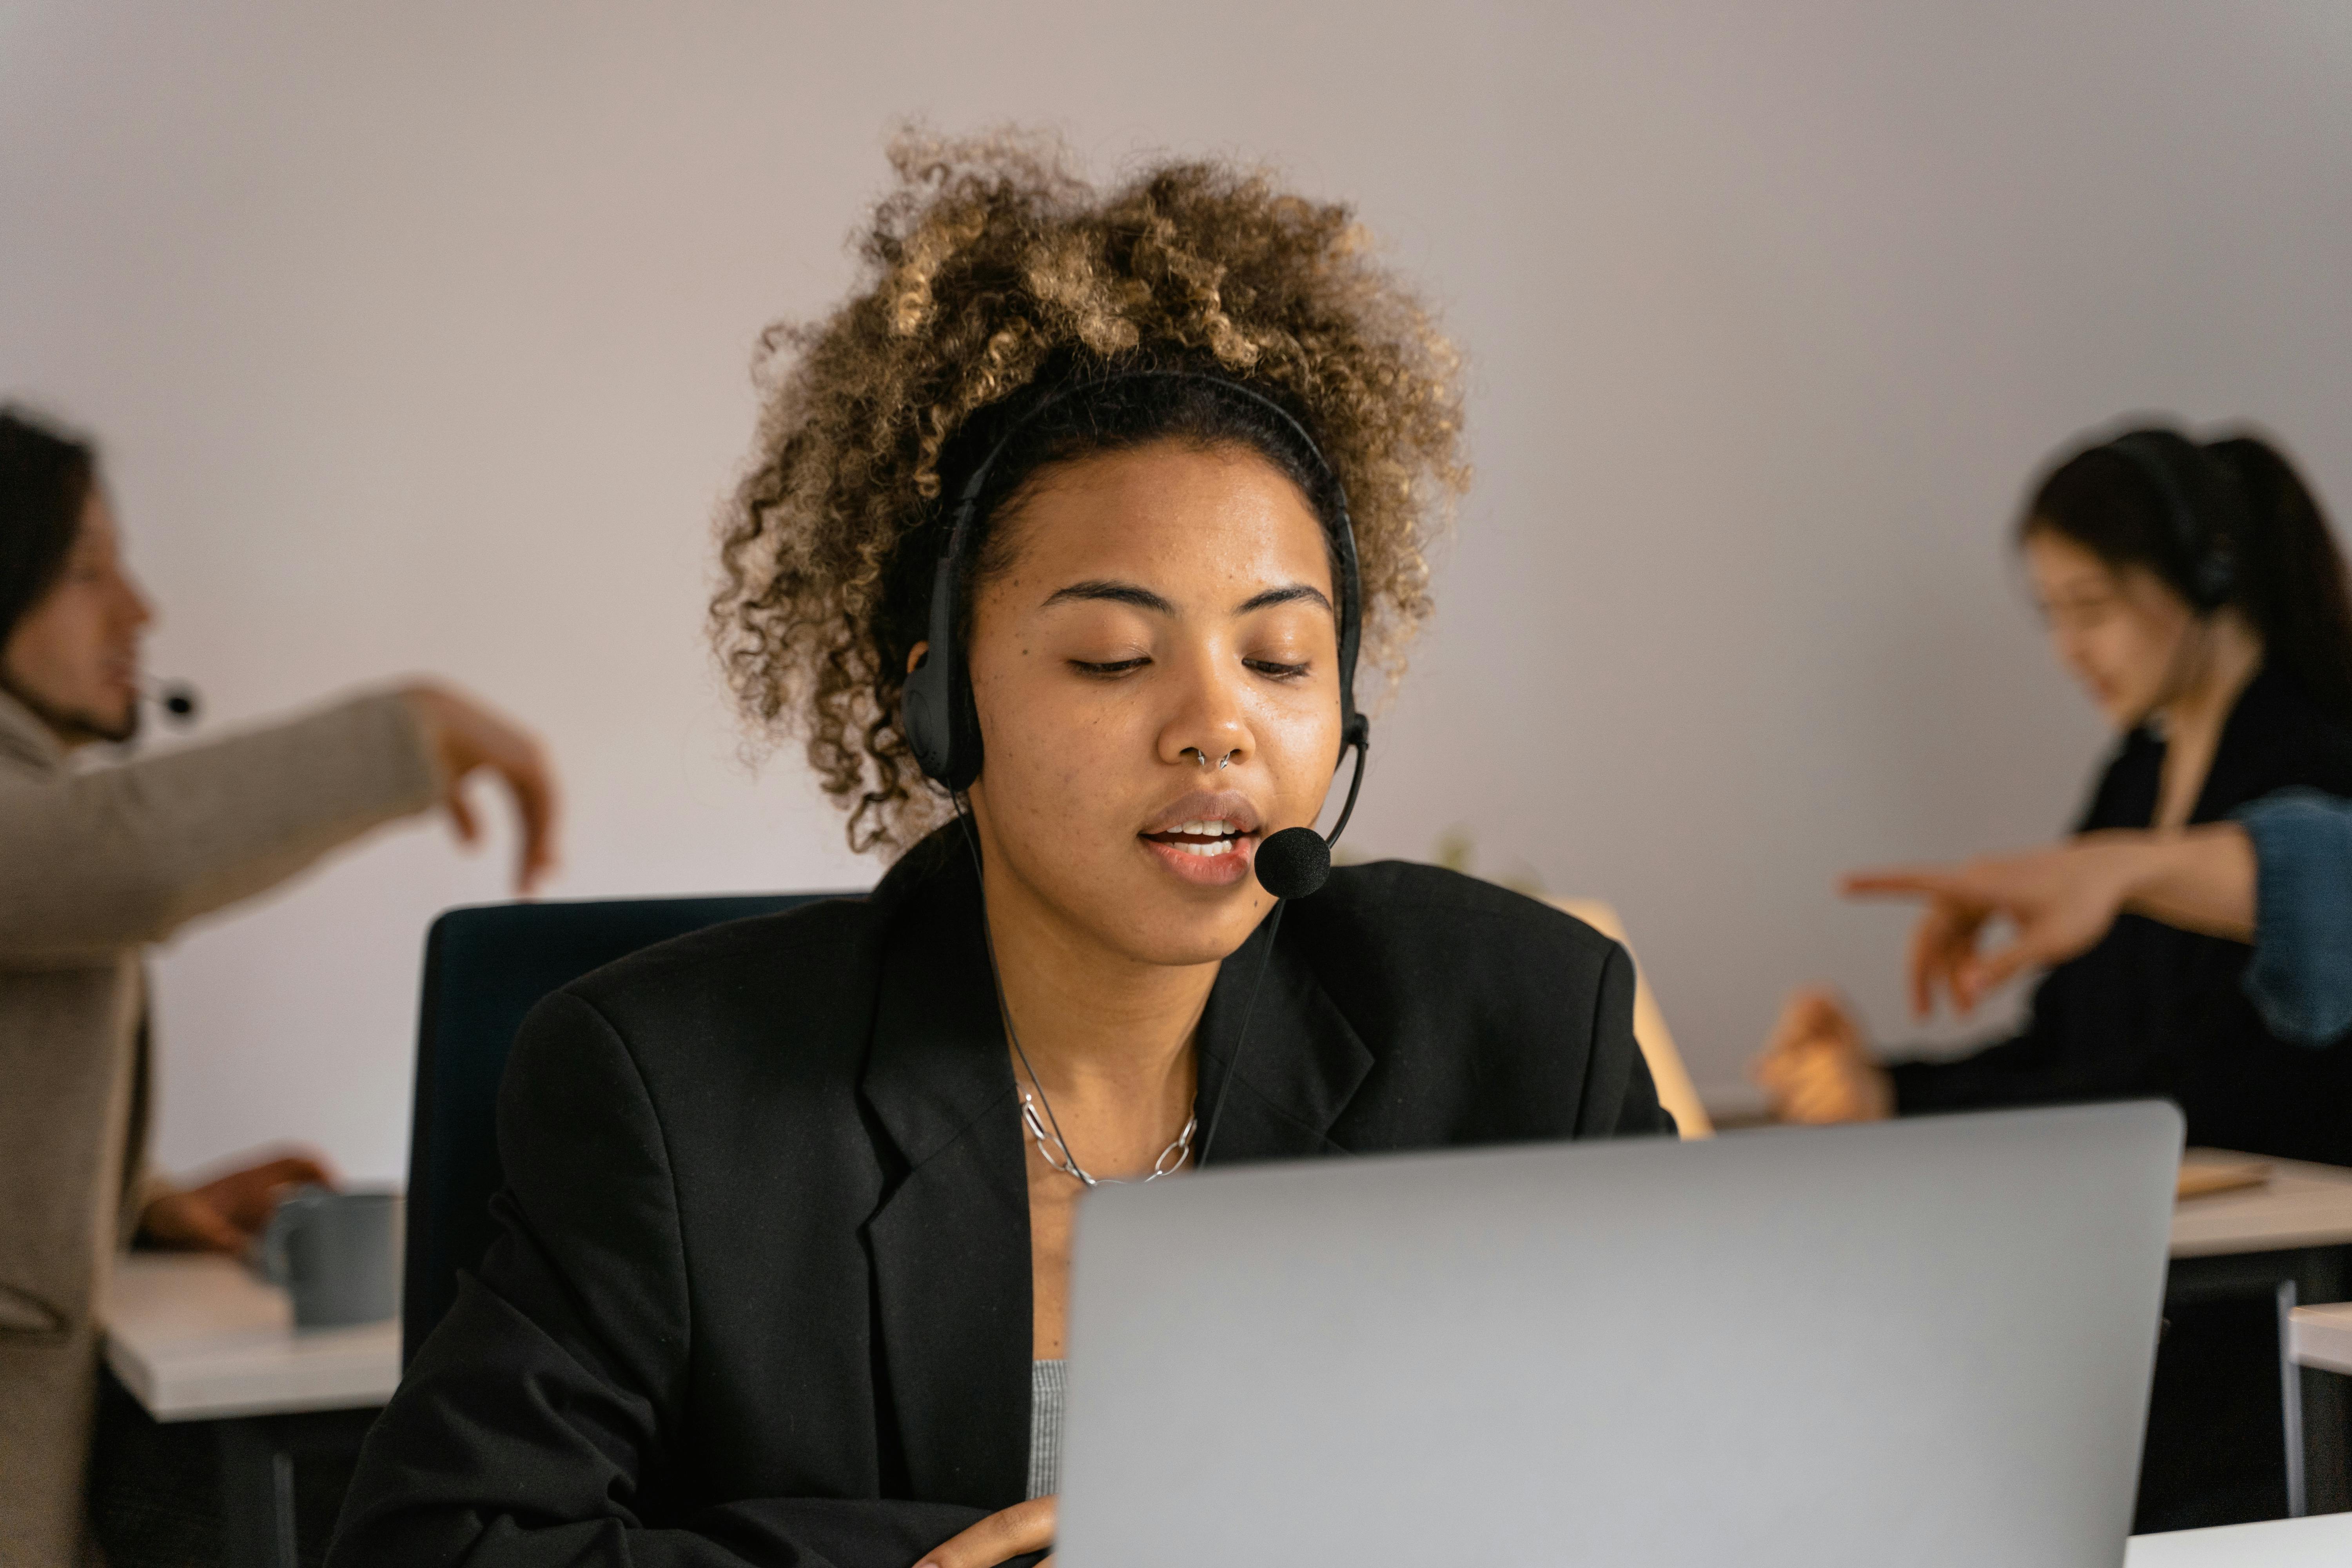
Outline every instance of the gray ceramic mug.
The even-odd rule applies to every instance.
[[[327,1328],[376,1322],[394,1316],[398,1310],[398,1194],[383,1190],[332,1191],[316,1184],[304,1186],[281,1200],[260,1241],[260,1261],[265,1278],[289,1290],[297,1328]]]

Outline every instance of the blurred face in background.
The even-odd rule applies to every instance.
[[[2074,541],[2044,526],[2027,533],[2021,547],[2033,590],[2058,657],[2118,731],[2134,728],[2171,697],[2200,621],[2189,603],[2144,565],[2113,566]]]
[[[26,701],[68,748],[96,741],[128,741],[137,731],[139,717],[140,641],[154,613],[122,563],[119,531],[104,497],[94,486],[83,508],[79,530],[58,582],[19,620],[0,649],[0,676],[10,692]]]

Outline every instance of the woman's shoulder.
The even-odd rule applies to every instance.
[[[1467,876],[1427,866],[1390,862],[1339,868],[1322,892],[1297,907],[1297,942],[1326,994],[1361,1040],[1378,1080],[1338,1137],[1351,1149],[1392,1148],[1657,1131],[1666,1128],[1631,1028],[1635,979],[1626,950],[1594,927],[1545,902]]]
[[[1586,922],[1536,898],[1444,868],[1402,861],[1382,861],[1336,868],[1324,889],[1289,916],[1322,944],[1347,942],[1366,959],[1418,973],[1450,973],[1465,978],[1537,973],[1552,984],[1584,976],[1595,986],[1618,943]]]
[[[1385,925],[1409,925],[1416,922],[1490,921],[1518,928],[1529,936],[1578,942],[1610,940],[1586,922],[1543,900],[1479,878],[1433,865],[1400,859],[1336,866],[1317,904]]]
[[[772,1042],[782,1033],[808,1043],[836,1035],[847,1041],[861,1040],[868,1022],[887,910],[868,898],[850,896],[803,905],[785,911],[723,922],[644,948],[574,980],[541,1003],[539,1011],[592,1016],[618,1037],[641,1062],[686,1050],[703,1058],[738,1043]]]
[[[2286,787],[2306,786],[2339,795],[2352,794],[2352,727],[2312,700],[2296,683],[2267,669],[2253,681],[2241,699],[2239,712],[2245,716],[2251,765],[2246,786],[2251,793],[2262,794]]]
[[[873,901],[861,894],[821,899],[780,911],[724,921],[649,945],[597,968],[572,984],[572,990],[606,996],[698,989],[713,970],[792,968],[836,963],[844,949],[856,948],[870,939],[879,915]]]

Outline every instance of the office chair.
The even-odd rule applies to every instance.
[[[427,934],[420,1016],[406,1211],[403,1312],[403,1367],[455,1300],[457,1270],[477,1268],[494,1234],[487,1205],[503,1181],[496,1142],[495,1105],[507,1058],[523,1016],[541,996],[603,965],[649,945],[725,921],[773,913],[845,894],[808,893],[654,900],[527,902],[457,908],[441,913]]]

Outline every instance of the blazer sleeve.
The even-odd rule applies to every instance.
[[[373,826],[429,806],[438,791],[436,771],[415,718],[397,693],[356,698],[296,721],[124,763],[45,777],[0,776],[0,968],[42,968],[86,962],[163,938],[187,921],[264,890]]]
[[[1676,1136],[1679,1125],[1662,1104],[1632,1024],[1636,984],[1633,963],[1623,945],[1612,942],[1596,991],[1587,1077],[1580,1105],[1578,1136]]]
[[[500,1093],[499,1145],[508,1184],[494,1204],[501,1235],[424,1346],[366,1441],[329,1559],[330,1568],[401,1568],[463,1563],[469,1568],[906,1568],[927,1550],[982,1517],[972,1508],[897,1500],[771,1498],[680,1510],[667,1437],[686,1428],[686,1378],[694,1346],[681,1231],[663,1129],[625,1041],[593,1004],[559,992],[536,1006],[520,1033]]]

